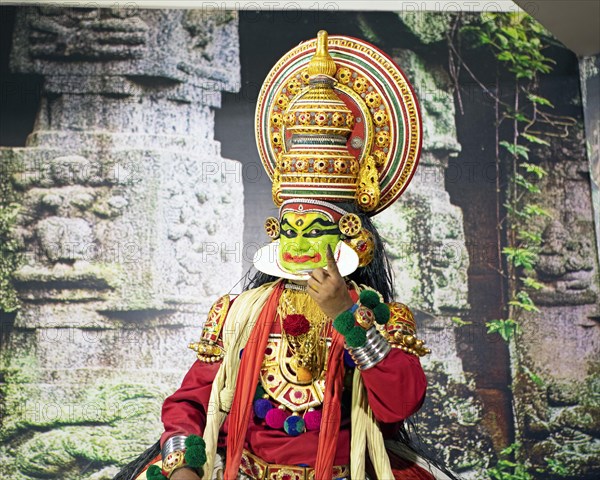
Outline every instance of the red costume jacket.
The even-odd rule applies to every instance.
[[[419,358],[394,347],[386,358],[375,366],[361,373],[374,416],[380,422],[384,436],[398,429],[398,424],[418,410],[424,399],[426,388],[426,380]],[[166,429],[161,438],[161,446],[170,436],[178,434],[187,435],[194,434],[202,436],[205,427],[212,384],[221,363],[205,363],[196,361],[185,376],[180,388],[165,400],[162,410],[162,420]],[[283,431],[269,428],[262,420],[254,417],[250,419],[245,441],[245,448],[269,463],[314,466],[318,442],[319,431],[308,431],[295,437],[290,436]],[[334,465],[350,464],[350,411],[342,411],[342,421]],[[228,425],[227,420],[220,432],[219,446],[224,446]],[[279,324],[275,322],[271,333],[279,333]]]

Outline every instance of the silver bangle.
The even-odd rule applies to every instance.
[[[366,370],[373,367],[383,360],[388,355],[391,350],[391,347],[388,342],[378,331],[373,325],[366,332],[366,342],[364,346],[355,349],[347,348],[349,353],[359,370]]]
[[[184,435],[175,435],[170,437],[165,441],[161,450],[161,455],[163,460],[171,453],[177,451],[185,450],[185,441],[188,437]]]

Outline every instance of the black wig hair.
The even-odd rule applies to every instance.
[[[120,470],[114,478],[113,476],[113,480],[134,480],[140,473],[160,452],[160,441],[158,441],[140,455]]]

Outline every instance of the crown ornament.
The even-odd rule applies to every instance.
[[[260,91],[256,113],[256,130],[257,144],[263,165],[273,182],[272,192],[274,203],[278,206],[289,199],[310,199],[331,202],[355,203],[360,209],[370,215],[378,213],[395,201],[405,190],[416,169],[421,147],[421,120],[417,101],[406,77],[391,59],[371,45],[358,39],[341,36],[329,37],[326,31],[320,31],[315,39],[303,43],[288,52],[271,70]]]
[[[283,114],[286,130],[291,136],[288,141],[289,150],[280,154],[276,174],[280,181],[274,185],[273,196],[278,207],[283,200],[294,198],[314,198],[315,196],[332,201],[354,201],[359,165],[358,161],[349,151],[346,144],[355,122],[352,112],[334,91],[336,65],[327,50],[327,32],[320,31],[317,40],[317,51],[308,64],[308,86],[294,97]]]

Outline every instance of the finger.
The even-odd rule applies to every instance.
[[[333,252],[330,245],[328,245],[327,248],[327,267],[329,272],[335,275],[340,275],[335,259]]]
[[[319,292],[319,283],[311,277],[308,281],[307,283],[308,289],[308,293],[309,293],[313,292],[318,294]]]
[[[306,293],[312,300],[318,304],[319,300],[319,295],[316,291],[309,287],[307,287]]]
[[[327,273],[323,268],[315,268],[311,273],[311,278],[318,282],[318,283],[322,283],[326,278],[328,274]]]

